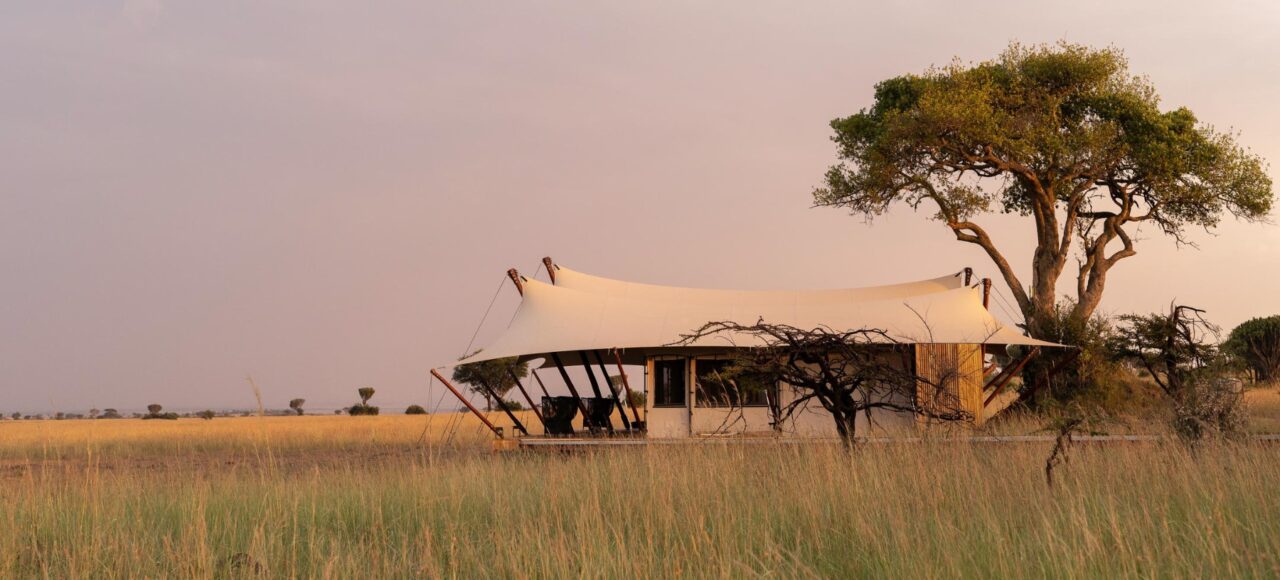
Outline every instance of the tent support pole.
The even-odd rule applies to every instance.
[[[512,369],[508,368],[507,371],[509,376],[529,404],[531,409],[539,421],[543,426],[545,431],[545,422],[537,405],[535,405],[533,401]],[[526,430],[526,435],[528,434]]]
[[[544,384],[541,380],[539,375],[537,375],[536,370],[531,368],[530,372],[535,379],[543,393],[544,397],[550,397],[549,393]]]
[[[620,397],[616,386],[610,381],[602,358],[598,351],[592,351],[595,360],[598,368],[605,383],[615,400],[624,428],[628,431],[632,431],[632,425],[626,414],[623,402]]]
[[[604,399],[603,395],[591,366],[590,362],[585,351],[578,351],[579,356],[583,367],[587,375],[593,392],[598,399]],[[611,413],[605,419],[606,423],[605,427],[610,434],[614,433],[614,429],[612,425]]]
[[[522,423],[506,405],[505,400],[499,396],[493,388],[485,382],[481,382],[480,384],[493,400],[505,413],[513,423],[514,427],[527,436],[530,434]]]
[[[487,417],[472,405],[458,390],[435,369],[431,369],[430,373],[444,384],[462,403],[486,425],[499,439],[503,438],[503,434],[489,421]]]
[[[621,359],[616,348],[613,353],[615,360],[627,397],[627,405],[631,408],[635,422],[640,424],[641,420],[633,401],[632,392],[630,388],[628,379],[623,367]]]
[[[542,258],[542,262],[547,272],[551,282],[554,285],[556,282],[556,267],[551,257],[547,256],[547,257]]]
[[[558,353],[551,353],[551,357],[557,368],[562,378],[576,402],[583,417],[584,427],[591,431],[595,431],[597,427],[592,423],[586,407],[581,397],[572,382],[563,365]]]
[[[1008,383],[1027,363],[1032,358],[1039,353],[1040,347],[1034,347],[1013,365],[1003,371],[992,380],[995,389],[985,401],[983,407],[989,406],[993,400],[997,397]]]

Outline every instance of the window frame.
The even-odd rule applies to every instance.
[[[688,408],[690,397],[689,388],[689,378],[690,360],[684,357],[674,357],[672,358],[656,358],[652,361],[654,366],[653,377],[653,409]],[[676,373],[679,377],[679,403],[663,403],[660,393],[667,391],[661,387],[661,374],[663,365],[680,364],[680,372]]]

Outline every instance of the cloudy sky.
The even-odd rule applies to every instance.
[[[982,254],[953,240],[942,226],[905,210],[872,224],[834,209],[811,209],[810,192],[834,157],[827,122],[868,105],[876,81],[950,61],[991,59],[1012,40],[1028,43],[1067,41],[1125,49],[1134,71],[1150,76],[1168,107],[1187,106],[1267,159],[1280,160],[1280,11],[1271,2],[1055,2],[1036,7],[1010,2],[676,2],[366,2],[124,2],[12,2],[0,6],[0,387],[0,410],[29,412],[164,404],[170,408],[249,407],[254,399],[244,377],[252,374],[272,407],[303,396],[316,408],[351,403],[357,386],[374,386],[384,407],[436,402],[440,390],[428,392],[427,369],[461,354],[508,266],[530,273],[544,254],[578,270],[649,282],[719,287],[772,288],[864,285],[935,276],[969,265],[990,273]],[[1201,250],[1181,249],[1147,231],[1135,257],[1113,270],[1103,308],[1109,312],[1155,311],[1174,299],[1202,307],[1227,328],[1249,317],[1280,312],[1280,226],[1227,223],[1213,236],[1200,234]],[[1027,229],[1015,220],[987,220],[1018,263],[1027,264]],[[503,289],[478,343],[500,331],[518,302],[510,287]]]

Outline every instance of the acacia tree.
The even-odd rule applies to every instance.
[[[1188,227],[1214,228],[1226,213],[1247,220],[1264,219],[1272,204],[1271,182],[1260,158],[1239,146],[1233,137],[1202,123],[1186,107],[1162,112],[1155,90],[1145,78],[1132,75],[1121,51],[1066,44],[1028,47],[1013,44],[995,60],[970,66],[959,63],[886,80],[876,85],[873,106],[832,122],[841,163],[830,168],[814,196],[817,205],[842,207],[871,219],[900,204],[929,211],[962,242],[978,245],[990,257],[1016,301],[1031,336],[1048,339],[1059,279],[1075,256],[1075,296],[1069,316],[1085,322],[1098,306],[1111,268],[1137,253],[1134,228],[1146,223],[1181,244],[1191,243],[1185,234]],[[1028,217],[1035,227],[1030,283],[1024,281],[980,222],[983,216],[998,212]]]
[[[872,421],[874,410],[895,411],[941,421],[958,421],[972,418],[962,407],[955,392],[949,387],[955,380],[954,372],[943,371],[934,379],[916,376],[905,362],[894,364],[907,355],[905,348],[881,330],[865,329],[838,331],[825,327],[803,329],[783,324],[771,324],[761,321],[748,325],[725,321],[710,322],[682,338],[676,345],[689,345],[708,337],[721,336],[759,346],[733,349],[733,362],[724,372],[722,380],[731,381],[744,376],[752,376],[756,385],[787,384],[796,392],[793,398],[772,403],[775,425],[787,421],[814,401],[830,413],[838,434],[847,448],[856,442],[858,415]]]
[[[466,384],[470,390],[482,396],[486,402],[487,410],[492,411],[498,402],[490,395],[490,390],[501,400],[517,385],[510,375],[522,379],[528,375],[528,362],[519,362],[516,356],[463,364],[454,367],[451,380]]]
[[[305,399],[299,398],[294,398],[289,403],[290,408],[299,416],[304,415],[304,411],[303,406],[305,403]]]
[[[1280,379],[1280,315],[1263,318],[1254,318],[1242,323],[1231,331],[1228,340],[1223,344],[1224,349],[1240,359],[1253,373],[1256,380],[1262,382],[1268,382]]]

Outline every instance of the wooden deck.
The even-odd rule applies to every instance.
[[[588,447],[631,447],[697,445],[799,445],[817,443],[839,443],[837,438],[792,437],[695,437],[675,439],[651,439],[640,437],[530,437],[508,440],[506,448],[515,447],[533,449],[568,449]],[[1012,436],[982,436],[941,438],[899,437],[858,438],[858,443],[875,444],[916,444],[925,443],[972,444],[1012,444],[1053,443],[1056,437],[1051,435],[1016,435]],[[1158,435],[1081,435],[1073,437],[1073,442],[1091,444],[1158,443],[1177,439]],[[1280,443],[1280,433],[1250,435],[1250,442],[1267,443]]]

